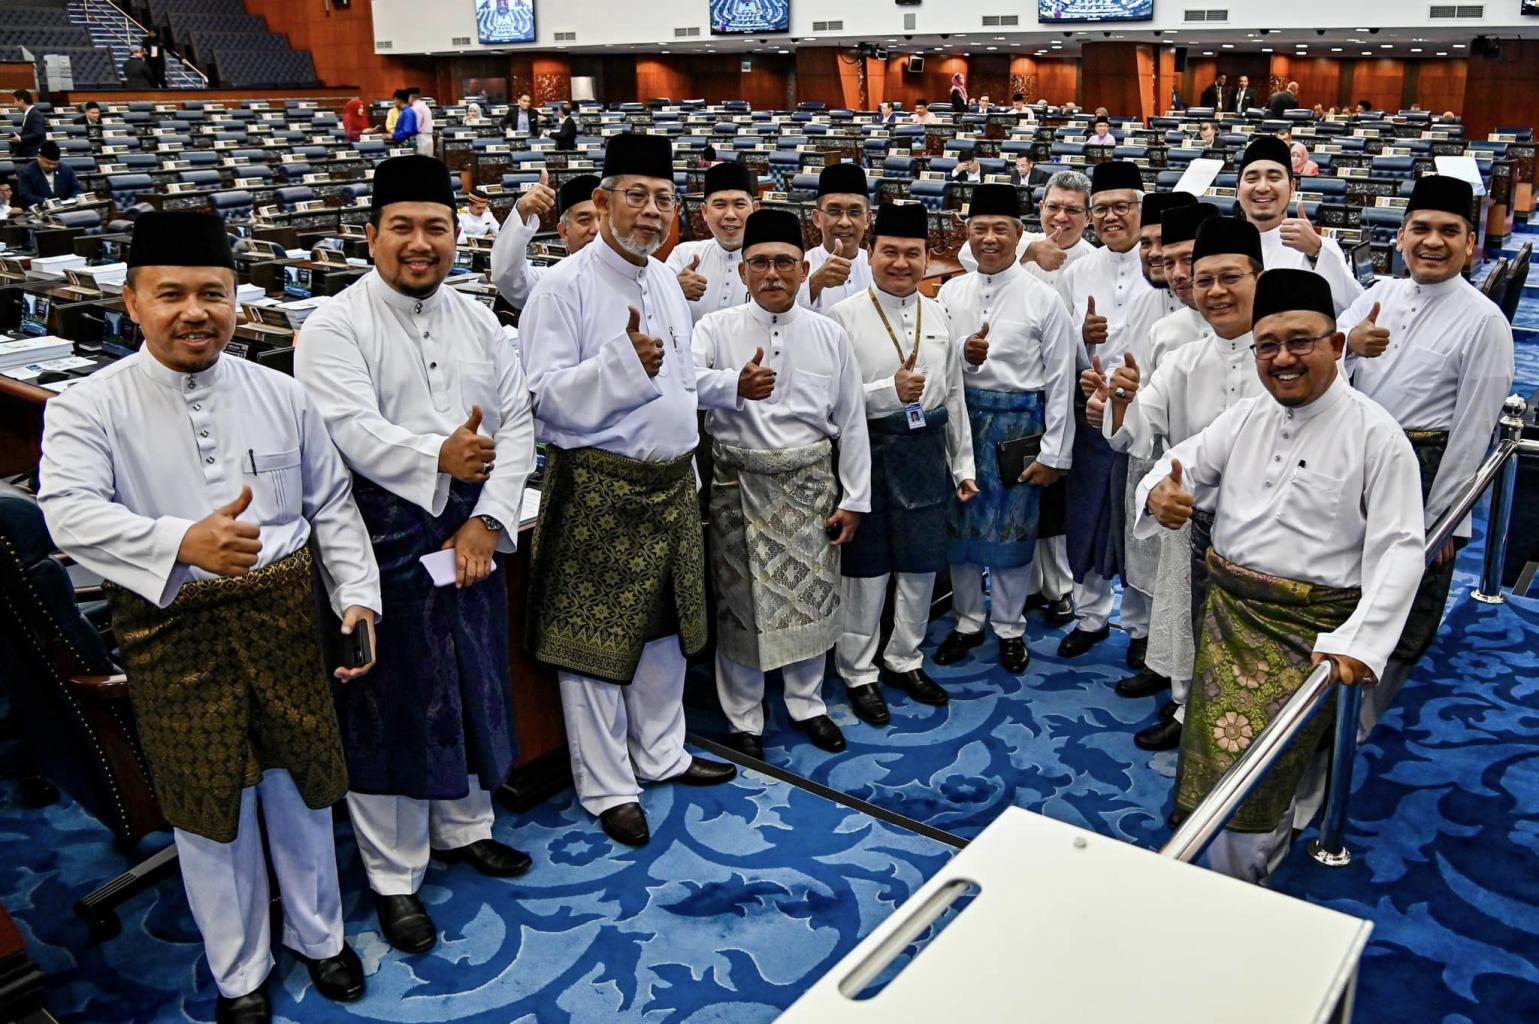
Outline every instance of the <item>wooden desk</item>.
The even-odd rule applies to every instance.
[[[54,394],[41,387],[0,376],[0,475],[7,476],[30,472],[37,466],[41,453],[44,403]]]

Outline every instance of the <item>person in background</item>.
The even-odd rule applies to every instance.
[[[61,152],[57,142],[49,140],[41,144],[36,160],[21,169],[17,177],[20,206],[30,209],[52,199],[73,199],[80,191],[79,182],[71,168],[61,163]]]
[[[78,125],[83,125],[87,127],[89,137],[95,139],[99,138],[102,122],[100,105],[94,101],[89,101],[82,106],[82,114],[74,119],[73,124]]]
[[[701,148],[698,158],[690,161],[690,165],[696,169],[707,169],[721,161],[714,146],[707,144]]]
[[[1023,115],[1032,115],[1035,113],[1028,104],[1023,93],[1018,92],[1013,94],[1011,112]]]
[[[886,126],[895,125],[898,121],[898,116],[893,104],[887,101],[883,101],[879,104],[878,111],[878,124]]]
[[[1359,99],[1356,109],[1359,114],[1364,114],[1372,112],[1374,108],[1373,104],[1368,99]]]
[[[370,128],[370,121],[367,109],[360,97],[352,97],[344,104],[341,117],[342,125],[347,141],[356,143]]]
[[[129,57],[125,59],[122,69],[125,88],[131,90],[147,90],[155,88],[153,80],[142,46],[135,46],[131,49]]]
[[[1248,75],[1240,75],[1239,84],[1235,92],[1233,110],[1238,113],[1243,113],[1257,105],[1257,96],[1255,92],[1250,86]]]
[[[1290,146],[1293,144],[1293,135],[1291,127],[1284,127],[1275,132],[1276,136],[1286,144]]]
[[[1299,106],[1298,93],[1298,83],[1290,81],[1285,88],[1275,93],[1268,99],[1267,108],[1271,118],[1281,118],[1287,110],[1294,109]]]
[[[457,244],[461,244],[471,238],[495,238],[498,232],[499,224],[489,207],[490,197],[479,187],[473,187],[467,195],[468,211],[458,215],[458,225]]]
[[[1117,141],[1111,130],[1109,118],[1098,115],[1093,123],[1093,130],[1086,136],[1085,145],[1110,146],[1115,146]]]
[[[396,92],[394,97],[396,118],[393,127],[387,125],[392,141],[399,143],[407,143],[414,146],[417,134],[416,114],[411,107],[407,90],[401,89]]]
[[[975,151],[970,151],[960,159],[952,174],[953,179],[960,182],[976,182],[981,181],[982,174],[978,158]]]
[[[570,102],[563,102],[559,108],[560,120],[558,127],[552,136],[558,150],[567,151],[575,150],[578,131],[578,126],[573,114],[573,109]]]
[[[483,110],[479,103],[472,101],[466,103],[466,111],[462,124],[469,126],[477,126],[485,123]]]
[[[989,96],[985,94],[979,97],[977,105],[977,113],[986,115],[992,112],[994,108]]]
[[[505,129],[517,133],[527,135],[530,139],[540,137],[542,130],[540,111],[532,107],[531,96],[527,93],[522,93],[517,97],[515,105],[508,110],[504,120]]]
[[[1318,164],[1311,159],[1308,149],[1302,143],[1293,142],[1290,147],[1293,174],[1298,177],[1317,176],[1321,173]]]
[[[1313,106],[1312,111],[1316,119],[1323,119],[1327,116],[1326,111],[1322,104],[1318,103]],[[1334,109],[1330,112],[1334,113]]]
[[[408,92],[409,101],[416,120],[417,134],[415,138],[415,146],[417,154],[430,157],[434,156],[434,118],[430,107],[422,97],[419,89],[413,86]]]
[[[964,75],[960,72],[955,72],[951,78],[949,99],[953,111],[957,113],[965,113],[968,109],[969,104]]]
[[[590,174],[577,175],[565,181],[558,193],[549,188],[547,174],[542,172],[541,181],[521,196],[499,232],[491,256],[491,279],[504,299],[515,309],[521,309],[536,285],[548,268],[529,264],[528,245],[540,228],[542,217],[554,208],[557,215],[557,232],[564,245],[567,257],[574,255],[597,236],[598,227],[592,196],[599,185],[599,178]]]
[[[42,111],[37,108],[30,90],[23,88],[14,90],[12,95],[22,109],[23,118],[20,130],[11,134],[11,159],[18,161],[35,157],[46,138],[48,129],[46,119]]]
[[[158,30],[151,28],[140,44],[153,88],[160,89],[165,88],[165,50]]]
[[[1232,95],[1227,85],[1227,75],[1220,73],[1216,78],[1202,93],[1200,99],[1200,106],[1211,109],[1216,113],[1229,109],[1229,101]]]
[[[0,220],[8,219],[13,213],[12,200],[13,196],[12,187],[8,179],[0,178]]]
[[[915,101],[913,120],[916,124],[928,125],[942,123],[940,117],[930,110],[930,106],[927,100],[920,99]]]
[[[1219,144],[1217,124],[1213,121],[1205,121],[1200,125],[1198,138],[1203,149],[1208,150],[1217,148]]]

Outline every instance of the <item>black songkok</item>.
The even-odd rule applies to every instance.
[[[704,174],[703,195],[707,198],[716,192],[729,191],[744,191],[752,198],[757,196],[757,186],[753,175],[745,165],[734,160],[713,164]]]
[[[1252,323],[1258,323],[1265,317],[1276,314],[1297,311],[1317,312],[1325,315],[1335,326],[1336,312],[1330,286],[1324,277],[1311,271],[1296,269],[1274,269],[1263,273],[1258,280],[1253,303]]]
[[[1199,227],[1204,221],[1220,215],[1220,209],[1211,203],[1198,202],[1193,205],[1171,208],[1167,208],[1160,218],[1162,231],[1162,246],[1194,241]]]
[[[1166,211],[1197,204],[1197,198],[1189,192],[1150,192],[1144,194],[1141,206],[1141,227],[1160,226],[1163,234],[1162,217]]]
[[[1406,219],[1416,210],[1432,210],[1445,212],[1463,217],[1466,221],[1470,218],[1474,202],[1473,188],[1467,181],[1449,176],[1433,174],[1421,177],[1415,183],[1405,211]]]
[[[673,181],[673,165],[672,144],[668,137],[659,135],[646,135],[627,132],[611,136],[606,147],[603,170],[604,178],[631,175]]]
[[[866,175],[863,169],[857,164],[842,162],[825,166],[820,173],[817,193],[818,197],[833,194],[851,194],[863,196],[869,196],[869,189]]]
[[[794,214],[784,209],[759,209],[748,216],[744,230],[743,253],[747,253],[756,245],[766,243],[786,243],[794,246],[800,251],[805,252],[805,242],[800,219]]]
[[[1144,186],[1140,170],[1137,165],[1127,161],[1112,161],[1095,165],[1092,174],[1092,195],[1105,191],[1128,189],[1143,193]]]
[[[873,231],[873,237],[894,237],[919,239],[928,241],[928,219],[924,205],[917,203],[882,203],[878,210]]]
[[[221,217],[211,213],[195,210],[145,211],[135,219],[129,252],[126,262],[128,268],[147,266],[217,267],[235,268],[227,227]]]
[[[592,199],[592,193],[600,186],[600,177],[592,174],[582,174],[569,179],[558,190],[558,217],[562,215],[572,206]]]
[[[1288,173],[1292,174],[1292,159],[1289,145],[1277,136],[1270,134],[1255,136],[1245,149],[1236,172],[1243,172],[1244,168],[1252,163],[1266,161],[1277,163]]]
[[[394,203],[405,202],[425,202],[442,204],[454,210],[457,206],[448,168],[442,161],[424,155],[413,154],[386,159],[377,166],[372,181],[371,210],[377,212]]]
[[[1001,183],[986,183],[975,186],[969,204],[968,217],[987,216],[1005,216],[1019,219],[1021,215],[1019,197],[1015,186]]]
[[[57,142],[52,140],[48,140],[41,143],[38,151],[38,155],[45,159],[56,161],[61,160],[61,151]]]
[[[1235,254],[1246,256],[1258,263],[1263,261],[1259,230],[1247,221],[1230,218],[1218,217],[1206,220],[1197,230],[1192,257],[1194,265],[1203,258],[1216,255]]]

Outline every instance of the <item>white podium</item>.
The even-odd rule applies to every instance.
[[[1358,962],[1372,924],[1017,808],[1010,808],[779,1018],[780,1024],[1023,1024],[1217,1024],[1319,1024],[1351,1020]],[[857,997],[910,942],[974,885],[974,898],[873,997]]]

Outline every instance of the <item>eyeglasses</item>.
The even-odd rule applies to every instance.
[[[783,274],[792,271],[801,261],[794,257],[782,255],[773,258],[765,256],[756,256],[745,259],[744,263],[753,271],[757,273],[764,273],[772,266],[778,272]]]
[[[1168,257],[1163,257],[1156,259],[1151,259],[1151,265],[1157,264],[1167,270],[1183,267],[1190,269],[1193,263],[1193,258],[1190,255],[1176,258]]]
[[[1250,346],[1258,361],[1272,361],[1285,346],[1290,355],[1301,357],[1309,355],[1320,341],[1333,337],[1336,332],[1332,331],[1315,337],[1288,339],[1282,342],[1274,341],[1259,342]]]
[[[853,221],[867,215],[869,209],[865,206],[858,204],[847,208],[837,205],[830,205],[821,209],[822,214],[835,221],[841,220],[847,217]]]
[[[1213,288],[1217,283],[1228,289],[1232,289],[1239,285],[1245,278],[1256,276],[1254,272],[1243,272],[1234,271],[1216,275],[1200,275],[1193,279],[1193,285],[1196,289],[1205,291]]]
[[[1113,215],[1119,217],[1124,217],[1131,213],[1135,206],[1133,202],[1118,202],[1091,206],[1091,216],[1102,217]]]
[[[628,189],[606,189],[610,192],[623,195],[630,209],[641,210],[645,208],[649,200],[654,203],[660,213],[671,213],[678,206],[678,196],[672,192],[664,192],[654,193],[638,188]]]
[[[1084,216],[1087,212],[1084,206],[1070,206],[1054,202],[1042,203],[1040,208],[1043,213],[1050,215],[1064,214],[1075,217]]]

